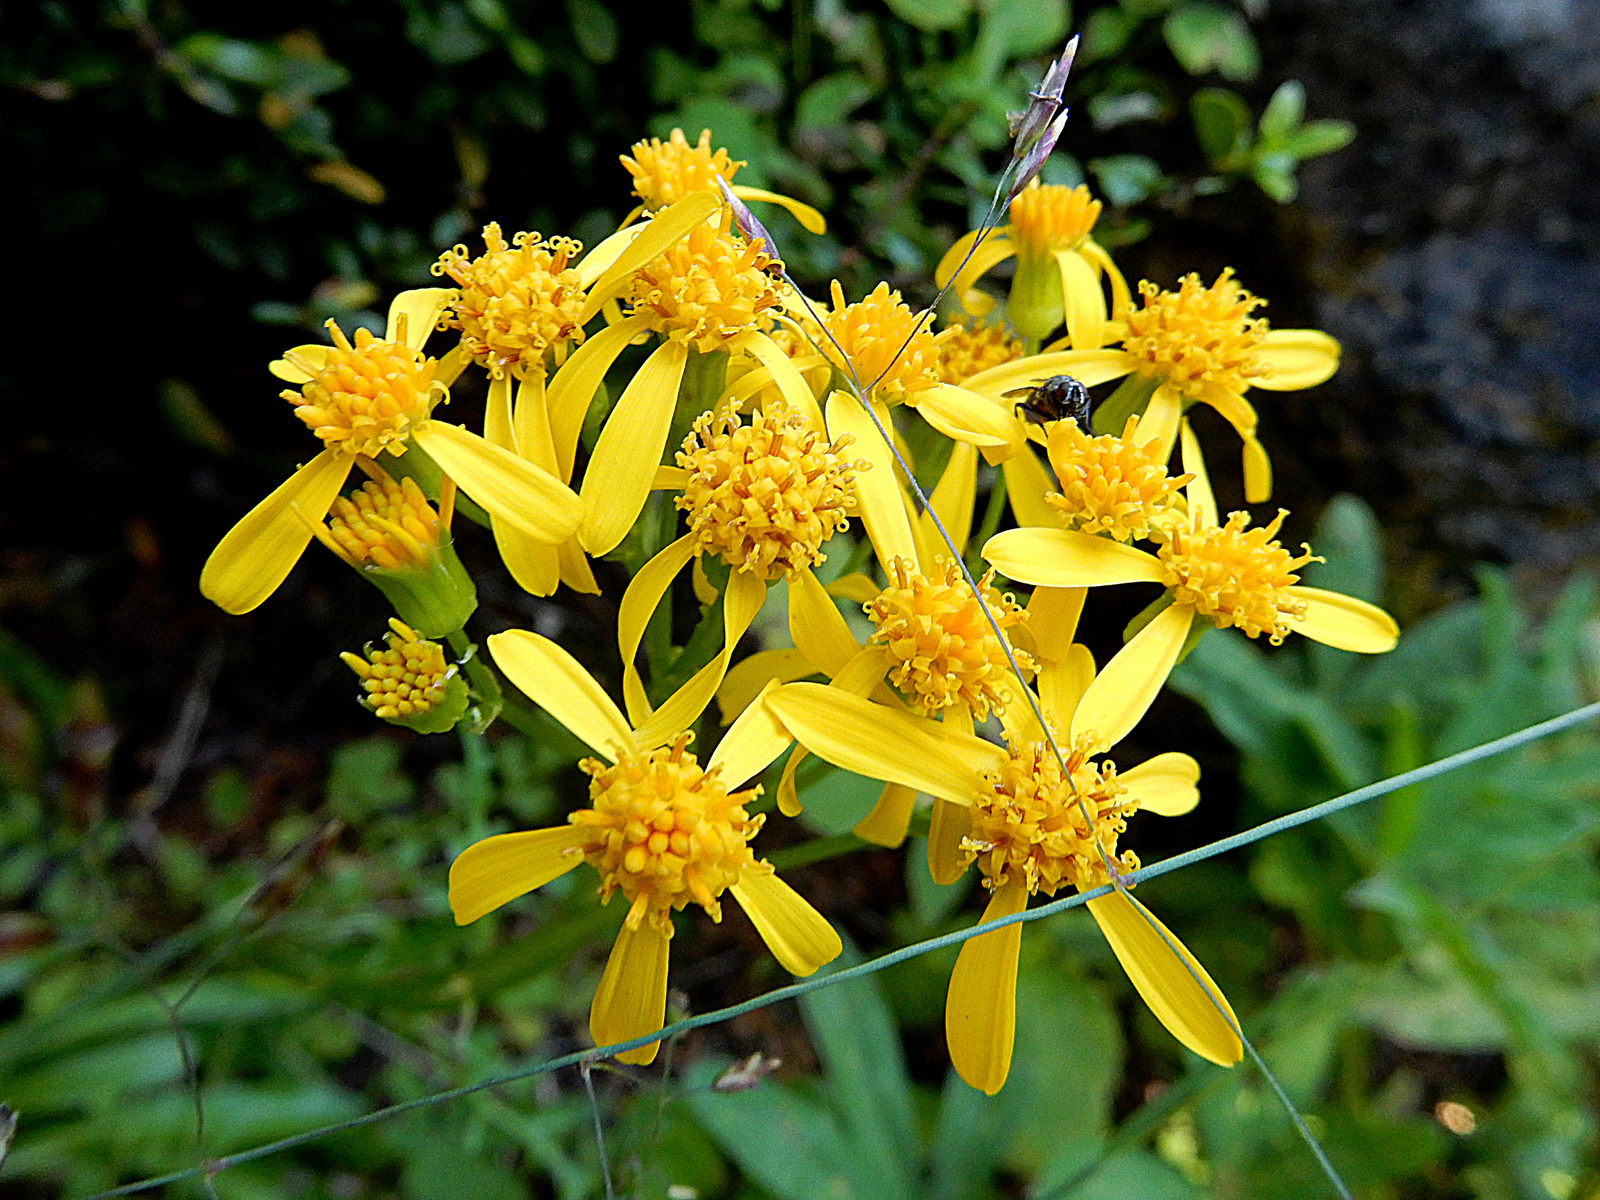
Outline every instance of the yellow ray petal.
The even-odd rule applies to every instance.
[[[581,547],[575,538],[568,538],[557,549],[561,580],[570,588],[582,594],[600,595],[600,589]]]
[[[647,920],[636,933],[624,926],[618,934],[590,1010],[590,1033],[597,1046],[609,1045],[660,1030],[664,1023],[670,939],[655,929]],[[616,1055],[618,1061],[644,1066],[653,1061],[661,1044],[657,1042]]]
[[[656,466],[660,463],[688,353],[686,343],[674,340],[662,343],[648,358],[624,390],[600,434],[584,476],[581,492],[589,511],[578,536],[587,553],[597,557],[610,551],[626,536],[649,496]]]
[[[1186,487],[1185,492],[1191,514],[1198,514],[1207,526],[1218,525],[1218,510],[1199,443],[1187,419],[1180,421],[1180,451],[1183,473],[1191,473],[1195,476]]]
[[[484,439],[498,447],[517,454],[518,449],[512,414],[512,379],[508,374],[498,378],[490,378],[487,396],[484,423]]]
[[[811,429],[820,433],[825,427],[822,413],[810,388],[794,362],[765,334],[753,330],[732,340],[729,346],[730,352],[742,352],[757,360],[767,369],[790,411],[801,415]]]
[[[1026,439],[1021,423],[1014,416],[984,397],[956,385],[938,384],[911,394],[908,398],[928,423],[952,439],[987,447],[1007,447],[1013,454]]]
[[[291,355],[318,370],[324,369],[334,348],[324,344],[307,344],[292,348],[285,357],[269,362],[269,371],[276,377],[295,386],[300,386],[310,381],[314,376],[288,360]]]
[[[965,940],[950,979],[945,1016],[946,1035],[951,1061],[959,1076],[970,1086],[992,1096],[1000,1090],[1007,1078],[1013,1050],[1016,1012],[1016,978],[1022,926],[1020,922]],[[1028,891],[1022,878],[1014,878],[994,893],[982,916],[982,923],[1019,913],[1027,907]]]
[[[1190,606],[1172,605],[1162,611],[1116,654],[1089,686],[1074,712],[1071,728],[1073,738],[1092,732],[1097,743],[1108,749],[1118,743],[1144,715],[1168,676],[1187,637],[1195,613]]]
[[[1214,408],[1234,429],[1242,439],[1254,435],[1259,423],[1259,418],[1253,406],[1246,400],[1241,392],[1236,392],[1224,387],[1207,384],[1202,386],[1199,399]]]
[[[775,680],[769,680],[749,705],[744,708],[730,726],[707,761],[707,769],[721,767],[722,781],[732,790],[759,774],[790,746],[792,739],[788,732],[766,707],[765,700],[780,684]]]
[[[962,385],[965,389],[993,398],[1008,390],[1035,385],[1057,375],[1070,375],[1088,387],[1126,375],[1136,364],[1134,357],[1124,350],[1110,349],[1079,350],[1075,349],[1031,356],[1005,363],[968,378]]]
[[[817,673],[818,669],[802,652],[793,648],[758,651],[731,666],[717,694],[721,723],[726,725],[733,721],[750,706],[770,682],[783,683],[796,681]]]
[[[818,210],[796,199],[763,189],[741,185],[732,185],[730,190],[742,200],[773,203],[790,212],[807,232],[817,235],[826,233],[826,220]],[[773,247],[765,247],[766,253],[776,256],[778,251]]]
[[[624,219],[620,228],[593,246],[575,267],[585,288],[589,288],[617,259],[642,232],[648,228],[648,224],[633,224],[633,219],[642,212],[642,208],[636,208]]]
[[[1095,677],[1095,666],[1091,652],[1085,645],[1073,644],[1059,661],[1048,661],[1041,667],[1038,683],[1040,703],[1047,717],[1059,728],[1071,727],[1072,718]]]
[[[1106,251],[1097,243],[1088,238],[1080,249],[1085,258],[1106,275],[1112,294],[1111,312],[1114,315],[1131,307],[1131,293],[1123,276]]]
[[[788,581],[790,633],[796,647],[814,667],[832,677],[861,650],[838,608],[809,569],[794,572]]]
[[[553,433],[550,425],[544,374],[536,374],[518,384],[514,414],[514,431],[518,452],[530,462],[553,475],[560,473],[559,460],[554,448]]]
[[[858,604],[869,603],[878,596],[881,590],[870,576],[852,572],[841,576],[825,585],[826,595]]]
[[[633,271],[649,262],[711,216],[722,204],[720,196],[707,192],[693,192],[658,212],[593,282],[578,323],[584,325],[600,312],[602,306],[625,288]]]
[[[587,834],[578,827],[566,825],[551,828],[498,835],[478,841],[459,854],[450,868],[448,899],[457,924],[465,926],[514,899],[549,882],[585,861],[577,850],[584,842]]]
[[[469,495],[498,520],[509,522],[533,538],[556,545],[575,532],[584,512],[582,500],[551,474],[457,426],[429,419],[417,425],[412,433],[418,445]]]
[[[853,834],[865,841],[891,848],[900,846],[906,837],[914,805],[915,791],[902,785],[890,783],[885,785],[872,809],[853,828]]]
[[[624,348],[649,325],[649,315],[642,314],[629,317],[587,339],[567,360],[550,381],[546,397],[553,438],[560,468],[557,474],[564,479],[571,479],[577,445],[587,412],[606,374]]]
[[[826,410],[828,434],[835,438],[847,432],[854,438],[849,453],[871,463],[871,469],[856,476],[856,489],[862,520],[880,560],[887,570],[894,557],[903,557],[909,562],[916,563],[916,548],[897,482],[893,456],[860,402],[843,392],[835,391],[829,397]],[[879,418],[887,423],[887,412],[879,411]]]
[[[888,655],[879,647],[870,646],[862,648],[833,675],[829,686],[860,697],[872,696],[883,703],[885,698],[876,694],[890,666]]]
[[[774,874],[745,869],[730,889],[779,963],[794,976],[807,976],[842,953],[842,943],[836,931],[809,903]]]
[[[958,739],[941,730],[936,722],[892,710],[837,688],[798,682],[777,689],[766,703],[782,723],[812,752],[837,766],[887,782],[894,782],[962,804],[971,804],[981,770],[999,768],[1004,751],[976,737]]]
[[[1294,598],[1307,604],[1305,616],[1291,625],[1295,631],[1318,642],[1340,649],[1361,653],[1384,653],[1394,648],[1398,638],[1398,628],[1393,618],[1380,608],[1353,597],[1317,588],[1293,586],[1286,590]]]
[[[1046,494],[1056,490],[1056,484],[1049,472],[1033,451],[1025,447],[1002,464],[1001,469],[1006,482],[1007,498],[1019,524],[1025,526],[1050,528],[1059,527],[1061,516],[1045,499]]]
[[[604,690],[570,654],[550,640],[532,632],[514,629],[489,636],[486,643],[490,656],[503,673],[516,686],[586,744],[610,761],[615,761],[618,748],[638,749],[631,728]]]
[[[925,545],[935,548],[935,553],[949,555],[928,511],[936,515],[959,553],[963,552],[970,534],[975,505],[978,454],[974,445],[958,441],[952,445],[950,457],[937,485],[929,498],[930,508],[917,519],[925,527],[920,531]]]
[[[351,456],[326,449],[302,467],[245,515],[223,538],[206,561],[200,580],[201,593],[227,612],[237,615],[252,611],[277,589],[297,562],[313,535],[309,522],[323,521],[355,463]]]
[[[1067,588],[1037,587],[1027,605],[1029,617],[1025,627],[1031,634],[1036,657],[1047,662],[1060,662],[1072,647],[1079,621],[1087,596],[1087,589],[1080,587]]]
[[[1140,809],[1165,816],[1179,816],[1191,811],[1199,801],[1198,781],[1200,776],[1200,765],[1187,754],[1168,752],[1156,756],[1128,770],[1119,772],[1117,778],[1139,802]]]
[[[796,772],[809,753],[803,745],[796,744],[790,754],[781,773],[776,793],[776,804],[781,814],[790,818],[798,817],[803,811],[803,805],[799,799],[795,781]]]
[[[1275,329],[1268,332],[1265,342],[1257,352],[1257,361],[1269,368],[1268,373],[1251,379],[1252,386],[1267,390],[1281,391],[1308,388],[1326,381],[1339,368],[1340,344],[1326,333],[1311,329]]]
[[[1228,1067],[1242,1059],[1243,1046],[1235,1029],[1238,1021],[1220,990],[1198,962],[1140,902],[1121,892],[1088,901],[1090,910],[1134,986],[1159,1021],[1185,1046],[1214,1063]],[[1171,939],[1171,947],[1161,934]]]
[[[1043,528],[1018,528],[998,534],[985,545],[981,555],[1007,577],[1024,583],[1063,588],[1109,585],[1132,582],[1159,582],[1162,577],[1161,563],[1153,555],[1124,544],[1077,531]]]
[[[675,577],[695,554],[695,540],[693,534],[686,534],[661,550],[636,572],[629,584],[619,605],[617,620],[618,641],[624,670],[624,694],[630,720],[637,726],[649,718],[651,711],[635,661],[647,624]]]
[[[503,521],[493,520],[492,526],[497,548],[501,558],[515,582],[530,594],[543,597],[553,595],[560,584],[559,548],[547,542],[530,538],[520,529]]]
[[[971,288],[974,282],[1000,262],[1012,257],[1015,253],[1015,246],[1005,235],[991,232],[966,261],[965,266],[960,265],[978,232],[974,230],[960,237],[945,254],[936,268],[936,286],[942,287],[953,279],[951,290],[960,297]],[[960,267],[959,275],[954,274]]]
[[[1138,423],[1137,442],[1142,448],[1154,440],[1161,447],[1158,460],[1164,462],[1169,459],[1177,437],[1179,422],[1183,409],[1182,398],[1174,388],[1164,384],[1156,389]]]
[[[926,859],[931,878],[939,885],[946,886],[955,882],[970,864],[971,858],[961,847],[971,828],[971,806],[954,803],[947,799],[935,796],[931,810],[928,840],[926,846]]]
[[[419,350],[433,332],[446,306],[454,294],[453,288],[421,288],[401,292],[394,297],[387,316],[386,339],[400,342],[402,317],[406,328],[403,341],[411,350]]]
[[[1093,267],[1075,250],[1064,250],[1054,253],[1062,283],[1066,327],[1074,350],[1098,350],[1104,345],[1107,313],[1104,294]]]
[[[1264,448],[1255,436],[1251,435],[1243,439],[1242,450],[1242,469],[1247,503],[1254,504],[1264,503],[1270,498],[1272,490],[1272,470],[1270,460]]]

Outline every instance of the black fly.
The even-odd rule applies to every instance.
[[[1050,422],[1071,419],[1086,433],[1091,432],[1089,423],[1091,402],[1087,388],[1075,378],[1067,375],[1057,375],[1036,382],[1033,386],[1014,389],[1001,393],[1005,398],[1022,397],[1014,405],[1014,409],[1042,427]]]

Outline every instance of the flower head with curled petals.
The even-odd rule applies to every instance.
[[[1206,400],[1212,392],[1238,395],[1269,370],[1258,354],[1266,339],[1268,323],[1250,314],[1266,302],[1239,285],[1226,268],[1211,287],[1204,287],[1195,273],[1184,277],[1176,291],[1163,290],[1146,280],[1139,283],[1143,307],[1128,307],[1115,315],[1124,348],[1136,361],[1136,372],[1170,385],[1188,400]]]
[[[631,148],[632,156],[620,156],[621,163],[633,178],[634,194],[641,200],[646,211],[654,212],[671,204],[692,192],[715,190],[717,176],[730,183],[739,169],[747,164],[742,160],[732,160],[724,148],[711,149],[711,130],[701,130],[697,143],[690,145],[681,128],[674,128],[666,142],[653,138],[635,143]]]
[[[820,342],[823,352],[840,369],[880,397],[890,401],[939,385],[939,346],[955,334],[950,328],[934,335],[930,321],[912,311],[886,283],[881,283],[862,301],[847,305],[841,286],[834,280],[831,286],[833,309],[822,316],[828,335]]]
[[[761,249],[730,232],[726,211],[719,225],[698,225],[684,238],[634,273],[629,297],[633,314],[649,317],[649,327],[669,338],[681,340],[702,353],[721,349],[730,340],[750,330],[765,331],[773,326],[771,311],[780,305],[780,291],[771,271],[780,265]]]
[[[1191,606],[1198,615],[1209,617],[1218,628],[1236,627],[1252,638],[1265,634],[1273,645],[1280,644],[1306,612],[1306,603],[1291,590],[1300,578],[1295,572],[1312,562],[1324,561],[1304,545],[1300,556],[1292,556],[1274,538],[1288,512],[1283,510],[1266,526],[1248,529],[1249,513],[1233,512],[1223,526],[1207,525],[1197,517],[1190,523],[1176,522],[1157,529],[1158,555],[1164,569],[1164,582],[1172,590],[1174,604]]]
[[[1021,358],[1024,352],[1024,345],[1001,325],[968,324],[956,318],[947,323],[947,328],[954,331],[939,347],[938,375],[945,383],[960,384],[981,372]]]
[[[287,352],[285,360],[312,377],[299,389],[282,391],[282,398],[295,406],[295,414],[327,447],[348,455],[403,454],[413,427],[425,419],[435,404],[449,398],[443,385],[435,380],[436,362],[407,345],[407,331],[403,327],[392,340],[379,339],[363,327],[357,329],[353,343],[331,318],[326,324],[334,343],[320,364]]]
[[[1123,542],[1147,538],[1158,525],[1183,518],[1184,500],[1179,489],[1194,477],[1190,475],[1170,476],[1164,464],[1159,443],[1153,440],[1142,446],[1135,444],[1137,419],[1130,417],[1121,437],[1106,435],[1092,438],[1070,420],[1055,422],[1049,433],[1049,456],[1061,490],[1047,495],[1047,502],[1063,516],[1069,528],[1106,535]]]

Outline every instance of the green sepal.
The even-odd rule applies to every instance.
[[[373,567],[357,568],[389,600],[399,618],[425,638],[438,640],[463,627],[478,606],[475,586],[454,552],[452,539],[444,533],[437,547],[430,553],[428,565],[391,570]]]

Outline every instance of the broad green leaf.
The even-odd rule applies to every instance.
[[[1243,99],[1230,89],[1206,88],[1197,91],[1191,99],[1191,112],[1200,146],[1208,159],[1215,164],[1247,150],[1250,139],[1250,112]]]
[[[1202,75],[1214,69],[1231,81],[1240,82],[1254,78],[1259,69],[1259,52],[1255,40],[1243,18],[1237,11],[1202,0],[1175,7],[1163,21],[1162,30],[1168,46],[1182,67],[1192,75]]]
[[[973,0],[888,0],[888,7],[895,16],[913,26],[926,32],[935,32],[953,28],[964,21],[973,8]]]
[[[1260,117],[1258,128],[1261,140],[1277,143],[1288,136],[1301,122],[1304,114],[1305,96],[1304,86],[1297,80],[1290,79],[1283,82],[1274,92]]]

